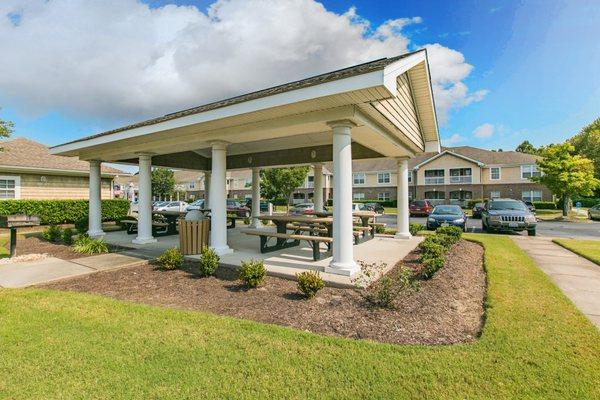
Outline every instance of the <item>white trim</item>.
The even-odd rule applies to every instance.
[[[366,173],[364,172],[354,172],[352,175],[352,182],[353,186],[365,186],[366,184]],[[363,179],[363,183],[356,183],[355,180],[355,175],[358,175],[361,174]]]
[[[14,180],[15,182],[15,186],[14,190],[15,194],[15,197],[11,199],[9,198],[4,199],[0,199],[0,201],[5,200],[10,200],[15,199],[13,200],[21,199],[21,178],[20,176],[0,175],[0,180]]]
[[[384,186],[386,185],[390,185],[392,181],[392,176],[391,178],[392,173],[389,171],[376,171],[377,186],[378,185]],[[379,179],[379,175],[381,174],[388,174],[388,182],[380,182]]]
[[[534,170],[535,168],[535,172],[539,172],[541,177],[541,170],[540,172],[537,168],[537,164],[522,164],[524,165],[520,165],[520,176],[521,180],[526,180],[530,181],[533,176]],[[524,167],[535,167],[530,170],[531,176],[528,178],[523,176],[523,173]]]
[[[498,166],[491,166],[493,167],[489,167],[489,178],[492,182],[493,181],[501,180],[502,172],[502,167]],[[497,168],[498,170],[498,178],[493,178],[492,171],[492,169],[494,169]]]

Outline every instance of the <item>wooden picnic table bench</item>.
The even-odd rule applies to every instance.
[[[320,260],[322,254],[320,250],[320,243],[325,243],[329,245],[332,243],[333,239],[330,237],[307,235],[292,233],[292,234],[275,232],[264,229],[258,230],[247,229],[243,231],[246,234],[260,237],[260,247],[261,253],[265,253],[279,250],[294,246],[298,246],[301,240],[306,241],[312,249],[314,261]],[[270,238],[277,238],[277,244],[269,246],[268,242]],[[330,245],[326,254],[329,255],[330,251]]]
[[[152,232],[153,236],[165,236],[170,234],[169,229],[169,222],[162,222],[152,221]],[[138,230],[138,221],[134,219],[130,219],[128,220],[121,220],[120,222],[126,225],[127,234],[136,234]]]

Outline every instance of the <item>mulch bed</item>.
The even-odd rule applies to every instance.
[[[71,246],[58,243],[52,243],[35,236],[29,236],[27,237],[19,236],[17,240],[17,247],[16,254],[17,256],[29,254],[47,254],[50,256],[66,260],[68,260],[90,256],[98,254],[91,254],[91,255],[74,252]],[[122,250],[122,248],[108,245],[111,252]]]
[[[181,309],[197,310],[286,326],[322,334],[400,344],[448,344],[475,341],[483,327],[486,280],[482,264],[483,250],[479,244],[461,240],[446,254],[446,264],[429,280],[421,281],[419,291],[406,290],[395,299],[396,309],[373,308],[355,289],[324,288],[313,300],[306,300],[299,294],[295,282],[269,276],[261,288],[248,290],[240,285],[235,271],[220,267],[215,277],[200,278],[191,271],[162,271],[151,265],[146,265],[125,269],[102,272],[43,285],[44,288],[96,293],[119,299]],[[418,271],[418,250],[415,250],[387,274],[394,274],[402,263]]]

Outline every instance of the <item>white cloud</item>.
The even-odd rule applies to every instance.
[[[494,132],[494,127],[492,124],[486,123],[477,127],[473,132],[474,136],[478,138],[488,138],[492,136]]]
[[[461,135],[457,134],[452,134],[450,137],[446,138],[442,138],[442,145],[445,146],[453,146],[463,141],[464,139]]]
[[[135,119],[165,113],[377,58],[401,54],[419,46],[401,32],[407,25],[422,23],[420,17],[392,19],[374,28],[352,8],[343,14],[332,13],[313,0],[217,0],[205,13],[195,7],[169,5],[154,9],[136,0],[105,0],[101,2],[80,0],[1,0],[0,8],[0,50],[5,56],[0,63],[0,98],[4,106],[18,107],[22,111],[41,113],[52,111],[65,112],[73,116],[115,119]],[[438,44],[426,45],[429,52],[432,78],[440,123],[445,122],[449,111],[482,99],[486,91],[469,92],[463,81],[473,69],[461,53]]]

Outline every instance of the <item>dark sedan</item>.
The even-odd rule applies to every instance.
[[[251,213],[250,209],[241,204],[239,200],[233,199],[228,199],[226,200],[227,204],[227,214],[233,214],[239,217],[246,218],[250,217]]]
[[[409,205],[409,210],[410,216],[428,216],[434,207],[426,200],[412,200]]]
[[[472,217],[475,218],[481,218],[482,214],[483,209],[484,211],[485,205],[484,203],[477,203],[473,206],[472,211]]]
[[[261,212],[265,213],[269,211],[269,202],[265,201],[260,201],[260,212]],[[248,199],[245,204],[246,207],[251,210],[252,208],[252,199]]]
[[[433,230],[439,227],[446,226],[455,226],[459,227],[464,231],[466,231],[467,217],[459,205],[437,205],[429,215],[427,219],[426,226],[427,230]]]

